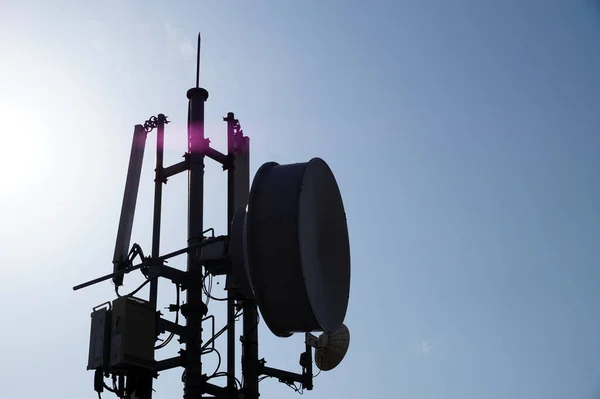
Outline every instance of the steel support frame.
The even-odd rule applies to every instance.
[[[230,286],[227,302],[227,354],[227,387],[220,387],[209,383],[207,376],[202,374],[202,350],[222,333],[215,335],[203,346],[202,335],[202,324],[208,311],[203,299],[203,265],[197,250],[219,240],[228,240],[231,235],[231,224],[236,211],[247,204],[250,187],[249,164],[249,138],[243,135],[239,122],[231,111],[223,120],[227,122],[227,155],[210,147],[204,131],[205,105],[209,92],[198,86],[200,47],[200,37],[198,45],[197,85],[187,92],[188,104],[188,150],[183,161],[165,168],[163,164],[164,152],[164,130],[167,119],[162,113],[150,120],[152,128],[136,124],[114,257],[114,269],[112,273],[76,286],[76,290],[110,279],[118,286],[122,284],[124,274],[141,268],[150,279],[150,301],[156,311],[157,303],[158,277],[164,277],[179,285],[186,293],[186,304],[180,308],[186,321],[184,326],[161,318],[157,312],[157,332],[170,332],[178,335],[185,347],[177,356],[155,362],[155,370],[128,377],[127,389],[134,399],[151,399],[153,378],[161,371],[177,367],[184,367],[184,399],[196,399],[213,397],[220,398],[234,398],[238,395],[235,361],[236,335],[235,331],[236,311],[241,307],[243,311],[242,336],[242,370],[244,383],[241,391],[246,399],[259,399],[259,377],[263,375],[276,378],[283,382],[297,382],[310,391],[313,387],[312,364],[312,349],[306,341],[306,352],[302,354],[302,374],[266,367],[258,355],[258,309],[253,299],[241,296]],[[133,266],[126,256],[130,240],[146,136],[154,126],[157,134],[154,203],[151,257],[143,258],[140,264]],[[188,240],[186,248],[160,256],[160,235],[162,200],[162,185],[167,183],[168,178],[188,170]],[[224,237],[205,238],[203,228],[204,186],[204,162],[205,156],[220,163],[227,172],[227,214],[228,234]],[[163,265],[166,259],[187,253],[187,267],[186,272]],[[124,375],[118,375],[121,394],[124,386]]]

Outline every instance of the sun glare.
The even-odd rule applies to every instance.
[[[34,183],[36,169],[43,167],[44,159],[44,153],[43,149],[44,141],[40,136],[41,131],[39,127],[32,123],[28,123],[23,111],[16,109],[10,109],[7,113],[10,119],[4,118],[3,122],[4,126],[0,133],[1,152],[0,161],[0,168],[3,172],[3,185],[4,189],[2,195],[9,195],[16,189],[22,189]]]

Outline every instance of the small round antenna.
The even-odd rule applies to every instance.
[[[350,336],[349,331],[346,325],[344,323],[339,329],[332,333],[324,332],[318,338],[310,333],[307,334],[307,340],[310,346],[315,348],[315,362],[318,368],[323,371],[328,371],[338,366],[345,356],[349,348]]]
[[[201,35],[199,31],[198,35],[197,44],[197,52],[196,79],[196,88],[199,88],[200,65],[200,61],[201,43]]]

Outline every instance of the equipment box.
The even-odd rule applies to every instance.
[[[153,369],[155,364],[154,359],[154,348],[156,337],[155,329],[156,321],[156,314],[149,302],[138,298],[124,296],[113,301],[110,353],[110,365],[113,370],[127,371],[133,368]]]
[[[108,366],[109,360],[110,332],[111,318],[111,312],[108,308],[96,309],[91,315],[91,328],[89,354],[87,370],[103,369]]]

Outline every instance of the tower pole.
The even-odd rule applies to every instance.
[[[239,195],[235,188],[235,176],[236,172],[235,163],[235,119],[232,112],[224,119],[227,123],[227,152],[230,162],[229,168],[227,172],[227,216],[228,236],[231,237],[231,226],[236,208],[236,194]],[[235,323],[236,301],[234,297],[233,292],[229,289],[227,299],[227,377],[228,375],[227,386],[228,392],[232,395],[235,391],[235,352],[236,338]]]
[[[189,101],[188,110],[188,153],[189,161],[188,184],[188,246],[200,243],[203,239],[203,226],[204,162],[207,144],[204,133],[204,107],[209,94],[206,90],[197,86],[187,91],[187,97]],[[186,288],[187,302],[182,308],[182,313],[186,320],[186,326],[198,332],[186,342],[184,361],[185,376],[184,383],[184,399],[200,399],[207,388],[202,376],[201,350],[202,342],[202,319],[207,312],[207,308],[203,301],[202,292],[202,264],[196,253],[193,251],[188,253],[187,270],[191,276],[190,283]],[[197,77],[199,73],[200,34],[198,40]]]

